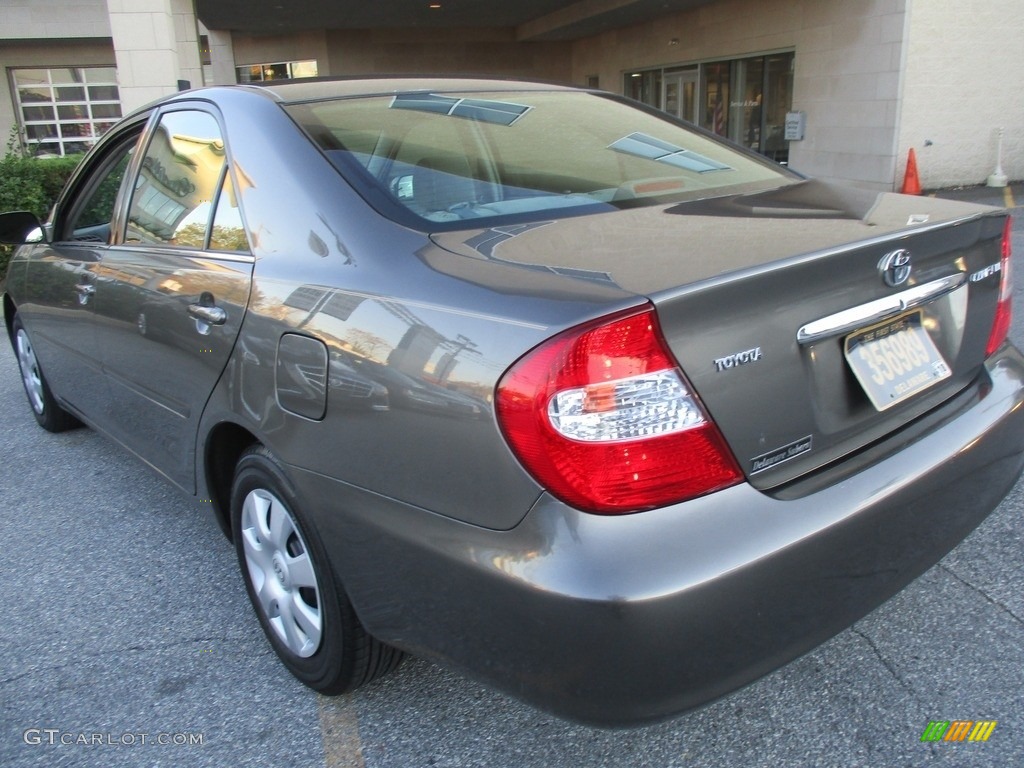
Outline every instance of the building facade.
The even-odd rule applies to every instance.
[[[0,132],[38,155],[82,152],[121,114],[182,87],[312,76],[430,73],[491,75],[573,83],[621,93],[696,123],[808,174],[876,189],[900,188],[909,148],[916,151],[921,183],[927,188],[983,183],[996,165],[1000,132],[1003,170],[1012,179],[1024,179],[1024,8],[1018,0],[847,0],[585,0],[578,2],[524,0],[521,6],[486,0],[448,12],[442,0],[405,14],[355,0],[250,0],[0,0]]]

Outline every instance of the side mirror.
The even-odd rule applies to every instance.
[[[45,238],[42,224],[34,214],[25,210],[0,214],[0,243],[14,245],[42,242]]]

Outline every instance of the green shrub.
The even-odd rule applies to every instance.
[[[25,157],[10,149],[0,161],[0,212],[22,210],[31,211],[44,220],[67,180],[81,159],[80,155],[52,158],[39,158]],[[0,246],[0,280],[6,273],[6,267],[13,250],[12,246]]]

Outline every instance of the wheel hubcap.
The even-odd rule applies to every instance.
[[[318,586],[308,548],[286,506],[272,493],[264,489],[255,489],[248,494],[243,502],[241,530],[243,548],[246,564],[259,607],[278,638],[291,652],[301,657],[309,657],[319,649],[322,636],[322,605]]]
[[[19,328],[16,338],[16,346],[19,365],[24,385],[32,407],[36,413],[42,415],[44,410],[43,387],[42,378],[32,344],[25,330]]]

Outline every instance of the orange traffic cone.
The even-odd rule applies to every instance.
[[[908,159],[901,193],[911,195],[920,195],[922,192],[917,167],[915,150],[911,148],[908,154]]]

